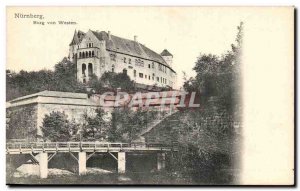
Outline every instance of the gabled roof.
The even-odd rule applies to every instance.
[[[168,66],[168,65],[162,57],[162,56],[145,46],[133,40],[130,40],[126,39],[113,35],[112,34],[110,40],[107,32],[103,31],[100,32],[92,31],[95,36],[100,40],[105,40],[106,42],[106,48],[109,50],[118,52],[143,58],[150,60],[152,60]]]
[[[164,56],[174,56],[166,49],[164,49],[162,53],[159,55]]]

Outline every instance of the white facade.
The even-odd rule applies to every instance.
[[[168,86],[174,88],[176,83],[176,73],[172,68],[172,60],[173,56],[169,53],[170,55],[161,56],[138,42],[136,36],[133,40],[129,40],[118,37],[105,32],[97,32],[89,30],[87,33],[79,32],[81,31],[75,32],[72,42],[70,44],[70,52],[69,59],[77,64],[77,80],[86,84],[93,73],[99,78],[105,72],[111,71],[117,73],[126,72],[129,77],[137,83],[148,85],[156,85],[161,87]]]

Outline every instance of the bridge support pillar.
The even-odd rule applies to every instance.
[[[160,171],[165,169],[165,167],[166,161],[165,163],[166,158],[166,154],[164,153],[157,153],[157,170]]]
[[[48,153],[39,153],[37,157],[39,164],[39,174],[40,178],[47,178],[48,176]]]
[[[118,152],[118,173],[125,173],[126,165],[126,157],[125,152]]]
[[[86,152],[79,152],[78,155],[78,171],[79,175],[85,175],[87,170],[86,167],[86,163],[87,161],[86,156]]]

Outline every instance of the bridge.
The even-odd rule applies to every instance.
[[[118,167],[118,173],[125,173],[126,167],[126,153],[130,152],[133,153],[157,153],[157,170],[163,170],[165,167],[166,156],[166,152],[178,151],[176,144],[171,145],[158,143],[120,143],[98,142],[32,142],[28,143],[24,142],[17,143],[6,143],[6,155],[16,155],[25,154],[29,155],[32,162],[39,165],[39,172],[40,178],[47,178],[48,174],[48,162],[58,153],[69,153],[78,163],[78,174],[82,175],[86,174],[86,164],[88,159],[92,157],[96,153],[108,153],[117,161]]]

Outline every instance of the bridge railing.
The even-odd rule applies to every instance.
[[[101,149],[121,149],[119,150],[126,149],[132,150],[141,149],[146,149],[144,150],[155,149],[157,150],[162,149],[170,149],[174,150],[175,149],[174,144],[170,145],[171,144],[155,143],[143,143],[145,142],[137,143],[138,142],[132,143],[121,143],[99,142],[26,142],[20,142],[16,143],[7,143],[6,145],[7,151],[11,151],[12,150],[21,152],[25,150],[43,150],[41,151],[50,150],[80,150]]]

